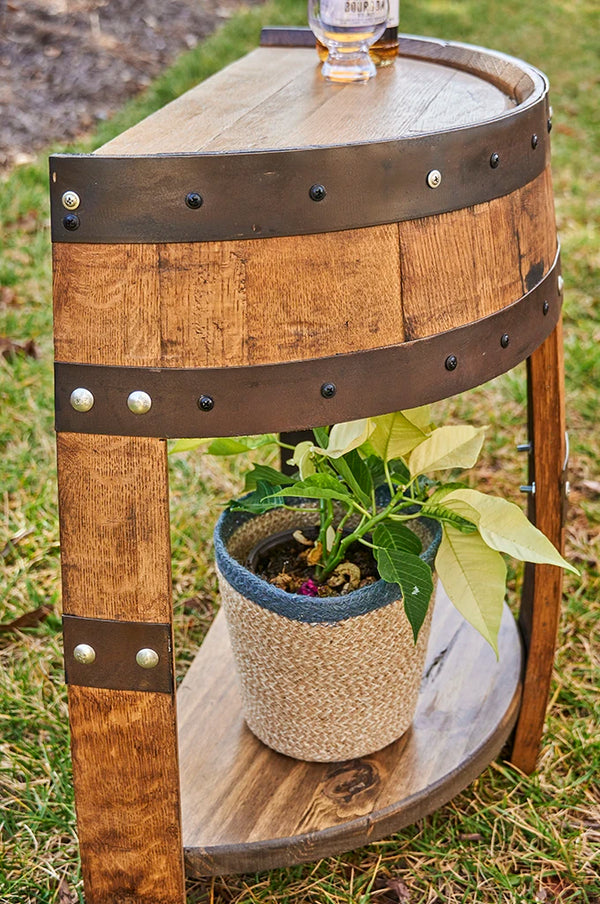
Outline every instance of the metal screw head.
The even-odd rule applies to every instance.
[[[517,451],[530,453],[532,450],[532,443],[529,441],[520,443],[516,446]]]
[[[432,169],[428,174],[426,178],[427,183],[429,187],[433,189],[438,188],[442,180],[442,176],[440,171],[436,169]]]
[[[80,198],[78,194],[73,191],[69,190],[64,192],[61,199],[63,207],[70,211],[74,210],[78,208],[80,204]]]
[[[200,410],[206,412],[211,411],[214,407],[214,399],[207,395],[202,395],[198,400],[197,404]]]
[[[70,403],[73,409],[79,412],[87,412],[94,406],[94,396],[87,388],[80,387],[73,390],[70,396]]]
[[[141,668],[148,669],[155,668],[158,664],[159,660],[159,656],[157,652],[150,648],[143,648],[136,653],[136,662]]]
[[[543,315],[546,316],[549,312],[550,306],[548,301],[547,300],[543,302],[542,311],[543,311]]]
[[[528,485],[521,485],[519,488],[521,493],[526,493],[531,495],[535,495],[536,491],[536,486],[535,481]]]
[[[198,209],[202,206],[203,202],[203,198],[199,193],[195,192],[191,192],[186,195],[185,201],[186,205],[191,209]]]
[[[557,286],[559,294],[562,294],[564,286],[564,278],[559,273],[557,281]]]
[[[127,406],[132,413],[139,415],[147,413],[150,409],[152,405],[152,399],[146,392],[139,390],[130,393],[127,399]]]
[[[550,133],[552,129],[552,119],[550,118],[548,118],[547,123],[547,129],[548,133]]]
[[[490,166],[494,169],[498,167],[500,162],[500,158],[498,153],[495,152],[491,155],[490,160]]]
[[[531,143],[532,149],[536,149],[538,145],[539,141],[537,134],[533,134],[531,139]]]
[[[458,362],[456,355],[449,355],[445,361],[445,367],[448,371],[452,371],[456,369]]]
[[[500,342],[502,348],[507,348],[509,344],[510,338],[509,340],[509,335],[505,333],[505,334],[502,335]]]
[[[96,653],[94,649],[91,645],[85,643],[81,643],[76,645],[73,651],[73,658],[79,663],[85,665],[92,664],[96,658]]]
[[[321,184],[316,183],[312,185],[309,191],[309,195],[312,200],[318,202],[323,200],[326,196],[326,191],[325,187]]]
[[[78,229],[80,225],[80,221],[79,217],[75,214],[67,214],[63,219],[63,227],[69,231],[74,231]]]
[[[329,399],[335,396],[337,390],[335,384],[331,382],[327,382],[321,385],[321,394],[324,399]]]

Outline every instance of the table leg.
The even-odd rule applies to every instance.
[[[171,579],[166,443],[155,439],[69,434],[58,434],[58,464],[66,667],[68,677],[74,784],[86,904],[181,904],[185,901],[181,829],[176,717],[173,674]],[[135,663],[139,632],[162,638],[161,659],[153,672]],[[94,662],[84,662],[89,653],[84,645],[83,664],[73,654],[73,630],[79,640],[96,650]]]
[[[539,529],[562,551],[563,547],[563,517],[565,494],[565,462],[566,454],[562,325],[560,321],[555,330],[528,360],[529,427],[530,455],[529,483],[535,482],[535,495],[530,495],[529,516]],[[511,762],[527,774],[535,769],[543,728],[552,672],[562,596],[562,569],[547,565],[527,565],[519,621],[527,652],[522,704],[514,738]]]

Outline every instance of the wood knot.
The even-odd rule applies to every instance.
[[[333,767],[328,774],[323,787],[323,794],[333,801],[338,802],[349,803],[359,795],[376,788],[380,782],[379,772],[373,764],[365,760],[357,759]]]

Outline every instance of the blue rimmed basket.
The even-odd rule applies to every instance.
[[[375,752],[398,739],[409,727],[415,711],[431,623],[432,604],[416,645],[397,586],[381,581],[340,596],[323,599],[287,593],[263,580],[245,567],[250,551],[265,537],[286,529],[306,528],[317,523],[317,515],[277,509],[262,515],[228,511],[219,518],[214,537],[220,591],[235,659],[247,725],[258,738],[276,751],[299,759],[322,762],[346,760]],[[432,566],[442,536],[438,525],[423,519],[410,523],[424,543],[421,557]]]

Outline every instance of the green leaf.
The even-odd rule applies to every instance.
[[[363,506],[367,507],[371,507],[373,484],[371,473],[356,450],[354,450],[337,459],[332,459],[332,464],[335,469],[354,493]]]
[[[498,656],[497,641],[504,603],[506,579],[506,566],[500,553],[493,550],[483,541],[479,533],[465,534],[444,523],[442,540],[435,562],[437,573],[449,598],[460,613],[490,644]]]
[[[419,422],[424,420],[414,413],[421,409],[414,409],[407,413],[412,416],[412,421],[403,411],[381,416],[370,419],[375,428],[369,437],[369,445],[377,455],[385,461],[389,461],[406,455],[426,439],[428,432]]]
[[[565,568],[578,575],[577,570],[564,559],[542,532],[532,525],[520,508],[512,502],[471,489],[457,489],[446,495],[444,499],[444,505],[463,517],[473,521],[477,526],[483,540],[491,549],[506,553],[517,559],[537,563],[550,564]]]
[[[169,454],[191,451],[196,449],[208,441],[204,439],[193,439],[180,439],[175,441],[169,449]]]
[[[351,494],[341,482],[332,476],[321,474],[315,474],[303,480],[296,482],[293,487],[286,488],[285,495],[291,497],[301,497],[315,499],[334,499],[348,504],[352,502]]]
[[[327,448],[329,440],[329,428],[325,427],[316,427],[312,429],[316,444],[320,447]]]
[[[418,556],[422,550],[422,545],[421,541],[414,531],[401,523],[386,520],[379,523],[373,533],[373,543],[378,547],[387,549],[404,550]]]
[[[251,490],[257,487],[259,482],[262,482],[272,486],[280,487],[293,485],[296,481],[293,477],[286,475],[274,468],[264,465],[258,464],[254,464],[253,469],[245,474],[245,490]]]
[[[368,418],[337,424],[332,427],[329,436],[327,448],[316,446],[315,450],[331,459],[339,458],[362,445],[368,438],[374,428]]]
[[[415,476],[432,471],[455,468],[471,468],[477,460],[483,443],[486,428],[476,428],[469,425],[450,426],[439,427],[426,439],[411,452],[408,463],[411,474]]]
[[[433,579],[430,567],[416,555],[397,549],[377,548],[375,552],[380,576],[387,582],[399,584],[403,597],[405,611],[412,628],[414,640],[416,641],[426,615],[433,590]]]
[[[232,510],[241,511],[247,511],[259,514],[281,507],[285,504],[282,487],[276,487],[271,484],[264,481],[258,481],[256,490],[243,499],[237,499],[230,502],[228,507]]]
[[[410,472],[405,462],[401,459],[394,459],[388,462],[388,470],[394,482],[403,485],[410,483]]]

